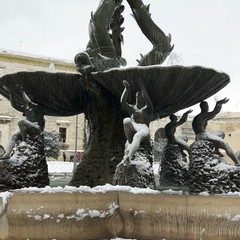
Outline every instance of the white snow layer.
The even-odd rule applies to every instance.
[[[48,193],[63,192],[67,192],[71,193],[75,192],[79,192],[81,193],[86,192],[95,194],[96,193],[103,193],[115,191],[120,191],[127,192],[135,194],[144,194],[148,193],[157,194],[160,192],[157,190],[153,190],[149,188],[141,188],[126,186],[115,186],[108,184],[101,186],[97,186],[92,188],[88,186],[72,187],[73,186],[57,187],[53,187],[47,186],[43,188],[31,187],[14,190],[14,192],[31,192]]]
[[[0,204],[0,215],[2,214],[6,206],[8,201],[13,194],[14,193],[11,193],[7,191],[8,192],[0,192],[0,198],[2,198],[2,209]]]
[[[47,161],[48,167],[48,172],[51,173],[72,173],[73,169],[73,164],[75,163],[71,162],[67,162],[51,161]],[[159,163],[155,163],[153,164],[154,174],[158,174],[158,171]]]

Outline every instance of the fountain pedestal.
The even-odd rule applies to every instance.
[[[130,162],[126,162],[124,159],[117,165],[115,173],[113,179],[113,184],[116,185],[123,185],[127,186],[144,188],[148,188],[154,189],[155,185],[154,171],[153,170],[152,164],[153,160],[152,155],[152,147],[149,139],[147,139],[147,140],[141,143],[140,148],[135,154]],[[127,142],[126,144],[126,149],[127,147]]]
[[[163,154],[162,160],[160,163],[159,172],[160,178],[159,182],[160,186],[176,187],[187,186],[188,186],[189,172],[188,173],[189,164],[186,158],[182,153],[178,145],[168,144],[165,148]]]
[[[231,165],[223,158],[214,152],[214,147],[212,143],[208,141],[199,140],[193,143],[190,147],[190,154],[189,177],[189,189],[190,193],[198,193],[206,191],[206,192],[215,194],[233,192],[237,191],[238,193],[240,190],[240,168],[236,166]]]
[[[3,160],[1,164],[3,169],[0,174],[0,188],[2,184],[2,190],[11,189],[15,189],[25,187],[44,187],[49,185],[48,170],[47,164],[44,152],[43,135],[41,134],[34,137],[27,137],[26,142],[21,142],[17,147],[15,152],[9,159]]]

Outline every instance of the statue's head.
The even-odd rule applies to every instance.
[[[81,52],[79,53],[75,56],[74,61],[76,65],[89,65],[91,64],[90,59],[90,58],[87,52]]]
[[[206,101],[202,101],[200,104],[201,111],[206,112],[209,110],[209,107],[207,102]]]
[[[169,117],[172,123],[173,122],[177,122],[177,120],[178,120],[176,115],[172,114],[173,115],[169,115],[171,116]]]
[[[93,67],[88,53],[86,52],[82,52],[80,53],[79,53],[75,56],[74,61],[76,65],[77,70],[82,74],[84,75],[85,74],[91,73],[91,72],[93,69]]]

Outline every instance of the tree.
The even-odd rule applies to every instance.
[[[60,155],[61,144],[60,137],[59,133],[55,131],[51,131],[51,132],[44,131],[44,148],[45,156],[48,158],[53,158],[57,159]]]

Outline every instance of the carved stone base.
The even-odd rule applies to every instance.
[[[163,153],[165,148],[167,144],[167,140],[166,138],[162,138],[161,142],[159,142],[155,141],[154,144],[153,150],[154,162],[159,162],[160,164],[163,159]]]
[[[123,160],[117,165],[113,180],[113,185],[125,185],[133,187],[146,188],[148,187],[154,189],[155,187],[155,182],[154,173],[152,165],[152,156],[151,152],[152,148],[150,141],[145,141],[147,142],[142,143],[140,148],[133,157],[133,159],[128,163]]]
[[[159,172],[160,178],[159,180],[160,186],[168,186],[170,187],[175,186],[173,187],[182,186],[187,186],[188,184],[188,177],[189,179],[188,171],[189,165],[186,159],[182,154],[178,145],[170,145],[170,144],[165,147],[162,160],[160,164]]]
[[[225,159],[214,153],[213,148],[213,144],[208,141],[199,140],[193,143],[190,147],[190,157],[189,176],[190,174],[189,183],[189,189],[190,193],[199,193],[205,191],[209,193],[225,193],[229,192],[240,191],[240,168],[232,165],[228,164]]]
[[[1,161],[0,182],[0,189],[14,189],[26,187],[44,187],[49,185],[48,170],[44,150],[43,140],[42,136],[36,136],[33,138],[27,138],[26,142],[23,142],[19,144],[14,154],[8,159]]]

